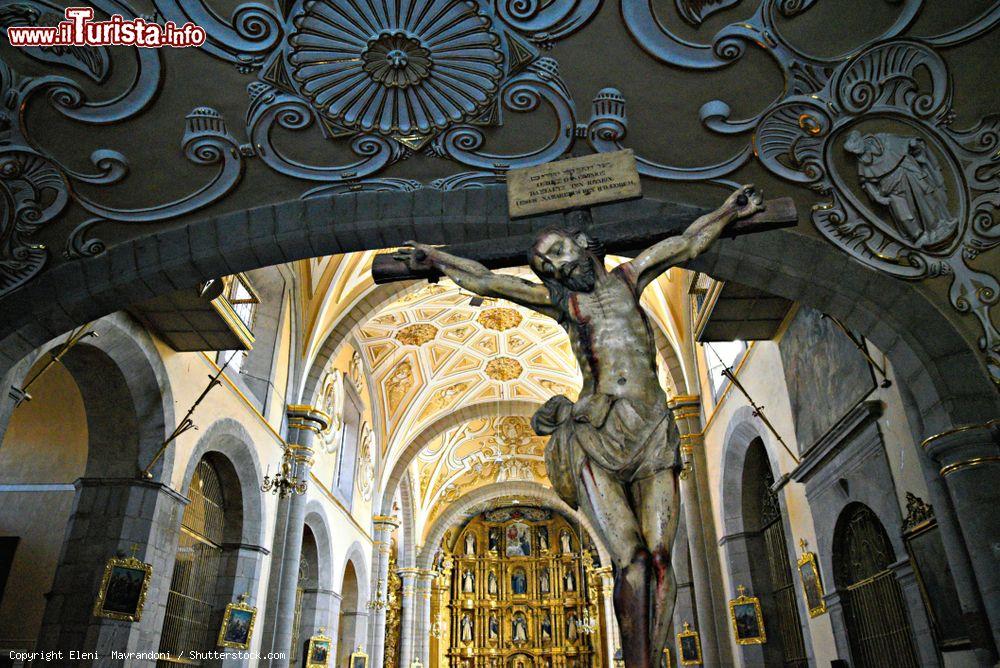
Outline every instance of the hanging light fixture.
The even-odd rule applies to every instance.
[[[298,480],[297,476],[292,474],[293,456],[290,448],[285,447],[280,470],[273,478],[269,474],[269,467],[260,488],[262,492],[272,492],[282,499],[292,494],[304,494],[307,489],[307,482]]]
[[[378,611],[385,609],[387,604],[383,596],[382,591],[384,584],[383,580],[379,580],[376,588],[375,597],[366,604],[366,606],[369,610]]]

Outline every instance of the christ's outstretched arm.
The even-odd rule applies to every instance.
[[[559,315],[549,297],[548,289],[542,284],[533,282],[514,276],[492,272],[478,262],[449,254],[432,246],[409,241],[394,254],[394,258],[405,263],[412,270],[434,268],[442,272],[461,287],[482,296],[506,299],[551,317],[558,319]]]
[[[630,262],[637,277],[637,285],[640,293],[661,274],[671,267],[680,264],[696,257],[706,250],[719,236],[727,225],[735,220],[750,216],[764,209],[762,193],[751,185],[744,185],[734,192],[719,209],[698,218],[680,235],[669,237],[655,244],[639,254]]]

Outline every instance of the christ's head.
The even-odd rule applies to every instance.
[[[551,288],[553,282],[565,290],[580,292],[589,292],[595,287],[597,270],[602,265],[595,251],[595,243],[586,233],[579,231],[568,231],[560,229],[549,229],[539,234],[529,253],[529,263],[533,271]]]

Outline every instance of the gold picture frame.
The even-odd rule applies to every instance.
[[[222,647],[247,650],[252,638],[253,629],[257,612],[257,608],[246,603],[247,594],[241,594],[238,602],[227,604],[217,640],[217,645]]]
[[[662,655],[660,664],[660,668],[672,668],[672,659],[669,646],[665,646],[662,651]]]
[[[136,546],[133,546],[133,554],[129,557],[111,557],[106,564],[97,598],[92,615],[120,621],[136,622],[140,620],[152,574],[152,565],[138,560],[135,556]]]
[[[686,620],[683,624],[683,631],[677,633],[677,648],[679,663],[682,666],[702,665],[702,652],[700,644],[700,634],[696,631],[691,629],[689,624]],[[670,665],[669,651],[665,647],[664,652],[667,657],[667,665]]]
[[[349,668],[368,668],[368,662],[369,658],[367,654],[363,651],[360,645],[355,652],[350,655],[350,659]]]
[[[310,637],[307,644],[306,653],[306,668],[327,668],[329,664],[332,643],[332,639],[324,634],[325,628],[320,628],[318,633]]]
[[[799,540],[803,551],[798,560],[797,565],[806,605],[810,618],[814,618],[827,613],[824,590],[820,573],[816,554],[805,550],[806,544],[804,540]]]
[[[734,634],[737,644],[744,645],[765,644],[767,639],[759,598],[755,596],[746,596],[746,588],[741,585],[737,588],[740,595],[736,598],[729,601],[729,610]]]

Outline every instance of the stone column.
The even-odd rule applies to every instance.
[[[722,665],[716,630],[717,613],[714,602],[704,528],[701,513],[701,494],[707,494],[707,472],[703,470],[704,459],[700,412],[700,398],[696,395],[673,397],[668,404],[673,411],[681,441],[681,454],[685,467],[681,474],[680,490],[685,522],[688,532],[690,556],[690,568],[693,585],[698,630],[702,646],[704,666],[718,666]]]
[[[927,453],[940,468],[968,553],[990,626],[994,644],[1000,649],[1000,571],[997,567],[996,541],[1000,533],[1000,515],[995,510],[1000,507],[1000,488],[997,484],[1000,474],[1000,419],[985,424],[960,427],[928,438],[922,443]]]
[[[386,590],[388,579],[389,557],[392,533],[399,527],[400,521],[398,517],[377,515],[373,517],[374,532],[373,549],[373,561],[371,591],[373,600],[381,595],[382,601],[386,600]],[[373,609],[370,619],[368,639],[369,643],[368,652],[371,666],[381,666],[384,659],[385,631],[386,621],[386,609]]]
[[[183,508],[188,500],[170,487],[158,482],[125,478],[82,478],[75,481],[76,495],[51,589],[48,593],[36,650],[52,650],[97,652],[106,658],[113,651],[154,651],[158,649],[177,545],[177,533]],[[94,605],[108,559],[116,556],[133,557],[133,546],[135,559],[152,565],[152,574],[140,620],[133,623],[93,616]],[[125,661],[108,659],[106,666],[125,666]],[[75,665],[67,656],[65,662],[56,661],[54,665]],[[156,661],[141,661],[133,665],[153,666]],[[17,584],[10,582],[8,590]]]
[[[429,666],[430,662],[429,652],[430,648],[431,608],[431,598],[433,582],[438,573],[432,569],[419,569],[416,576],[414,600],[415,607],[414,642],[413,659],[420,661],[423,666]]]
[[[415,579],[420,569],[412,568],[402,568],[397,571],[401,579],[402,593],[400,623],[399,655],[400,659],[399,664],[401,668],[407,668],[412,661],[414,646],[413,620],[414,614],[414,589]]]
[[[336,663],[336,659],[339,651],[338,642],[342,595],[338,593],[332,593],[329,599],[329,610],[328,614],[329,624],[326,629],[325,635],[331,638],[330,663]]]
[[[605,622],[604,635],[604,645],[606,662],[601,660],[601,665],[614,666],[614,652],[620,647],[617,625],[617,620],[614,613],[613,600],[613,573],[610,565],[593,570],[598,584],[597,591],[599,598],[598,604]]]
[[[279,502],[287,504],[286,526],[277,528],[284,531],[283,550],[271,568],[279,568],[278,589],[275,605],[273,651],[284,654],[285,658],[272,660],[272,666],[288,666],[291,653],[295,607],[306,507],[306,495],[293,493]],[[287,409],[288,426],[287,437],[287,447],[292,459],[291,474],[300,481],[307,482],[311,471],[314,440],[329,424],[330,417],[318,409],[307,405],[289,405]]]

